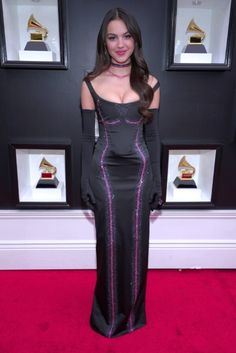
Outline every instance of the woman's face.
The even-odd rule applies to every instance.
[[[112,62],[119,63],[125,63],[130,61],[130,57],[134,50],[134,40],[123,21],[119,19],[109,21],[107,28],[106,39],[106,44],[107,50],[112,59]]]

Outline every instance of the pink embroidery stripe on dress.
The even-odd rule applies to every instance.
[[[107,130],[105,124],[104,124],[104,128],[106,140],[106,145],[104,149],[102,154],[100,163],[105,183],[108,198],[109,222],[109,228],[110,240],[109,244],[110,252],[110,261],[111,267],[110,276],[110,283],[111,305],[111,321],[112,323],[108,333],[109,338],[112,334],[115,321],[115,317],[114,290],[114,245],[115,247],[114,240],[113,218],[112,207],[112,199],[111,190],[108,179],[106,173],[104,163],[104,158],[109,145],[108,135]],[[104,119],[103,118],[101,112],[99,108],[99,100],[98,102],[98,107],[99,113],[103,123],[104,123]]]
[[[134,306],[135,304],[137,299],[138,291],[138,249],[139,245],[140,221],[140,211],[141,205],[140,201],[143,183],[144,179],[144,175],[146,167],[146,160],[145,156],[139,146],[138,139],[140,129],[138,129],[137,132],[136,136],[135,145],[141,157],[143,163],[142,168],[140,179],[137,188],[136,208],[135,209],[135,244],[134,265]],[[132,332],[133,328],[133,314],[131,311],[129,320],[130,324],[130,329]],[[134,311],[134,307],[133,305],[133,309]]]
[[[102,122],[105,126],[105,124],[110,125],[114,125],[120,123],[120,120],[111,121],[111,122],[103,120],[102,121]]]
[[[141,118],[137,121],[132,121],[128,119],[125,119],[126,122],[130,124],[135,124],[136,125],[140,124],[143,120],[143,118]]]

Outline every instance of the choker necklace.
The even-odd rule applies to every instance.
[[[130,73],[122,75],[117,74],[113,72],[108,69],[108,71],[111,75],[121,79],[126,77],[130,76]]]
[[[120,64],[111,62],[111,66],[117,67],[121,68],[130,66],[131,64],[131,62],[124,64]]]

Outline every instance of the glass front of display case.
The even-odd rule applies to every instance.
[[[168,56],[167,69],[230,69],[231,41],[231,29],[232,25],[231,6],[232,8],[231,0],[177,0],[171,2],[171,20],[169,23],[170,44],[168,48]]]
[[[69,173],[70,167],[70,145],[60,145],[56,146],[50,145],[16,144],[12,144],[10,149],[11,153],[11,167],[13,186],[12,187],[16,206],[21,207],[45,207],[49,208],[60,207],[70,207],[70,177]]]
[[[165,176],[164,177],[164,185],[165,205],[168,206],[181,207],[181,205],[188,208],[191,207],[214,207],[214,201],[217,176],[216,170],[219,168],[219,163],[220,145],[209,146],[209,145],[184,146],[172,145],[164,145],[164,163],[163,167]]]
[[[1,34],[2,38],[1,51],[1,63],[3,67],[19,67],[24,66],[37,67],[66,68],[65,34],[63,24],[65,16],[63,6],[63,2],[58,0],[1,0]]]

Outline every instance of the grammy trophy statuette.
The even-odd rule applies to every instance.
[[[178,165],[178,169],[180,173],[180,176],[175,178],[174,183],[174,185],[178,188],[197,188],[195,181],[191,178],[193,177],[195,173],[195,169],[192,165],[187,162],[186,157],[187,156],[183,156],[180,161]]]
[[[43,169],[42,173],[41,171],[41,176],[37,184],[36,188],[57,188],[59,182],[55,175],[56,175],[57,169],[56,167],[51,164],[43,157],[43,158],[39,166],[39,169]]]
[[[27,28],[27,29],[30,33],[30,41],[28,41],[24,49],[24,50],[41,51],[48,51],[49,49],[48,45],[45,42],[46,37],[47,39],[48,33],[48,29],[39,23],[35,18],[33,14],[29,17]]]
[[[202,43],[207,35],[205,33],[195,22],[193,18],[189,23],[186,30],[186,34],[189,33],[193,33],[189,38],[189,42],[185,47],[183,51],[186,53],[207,53],[205,46]]]

